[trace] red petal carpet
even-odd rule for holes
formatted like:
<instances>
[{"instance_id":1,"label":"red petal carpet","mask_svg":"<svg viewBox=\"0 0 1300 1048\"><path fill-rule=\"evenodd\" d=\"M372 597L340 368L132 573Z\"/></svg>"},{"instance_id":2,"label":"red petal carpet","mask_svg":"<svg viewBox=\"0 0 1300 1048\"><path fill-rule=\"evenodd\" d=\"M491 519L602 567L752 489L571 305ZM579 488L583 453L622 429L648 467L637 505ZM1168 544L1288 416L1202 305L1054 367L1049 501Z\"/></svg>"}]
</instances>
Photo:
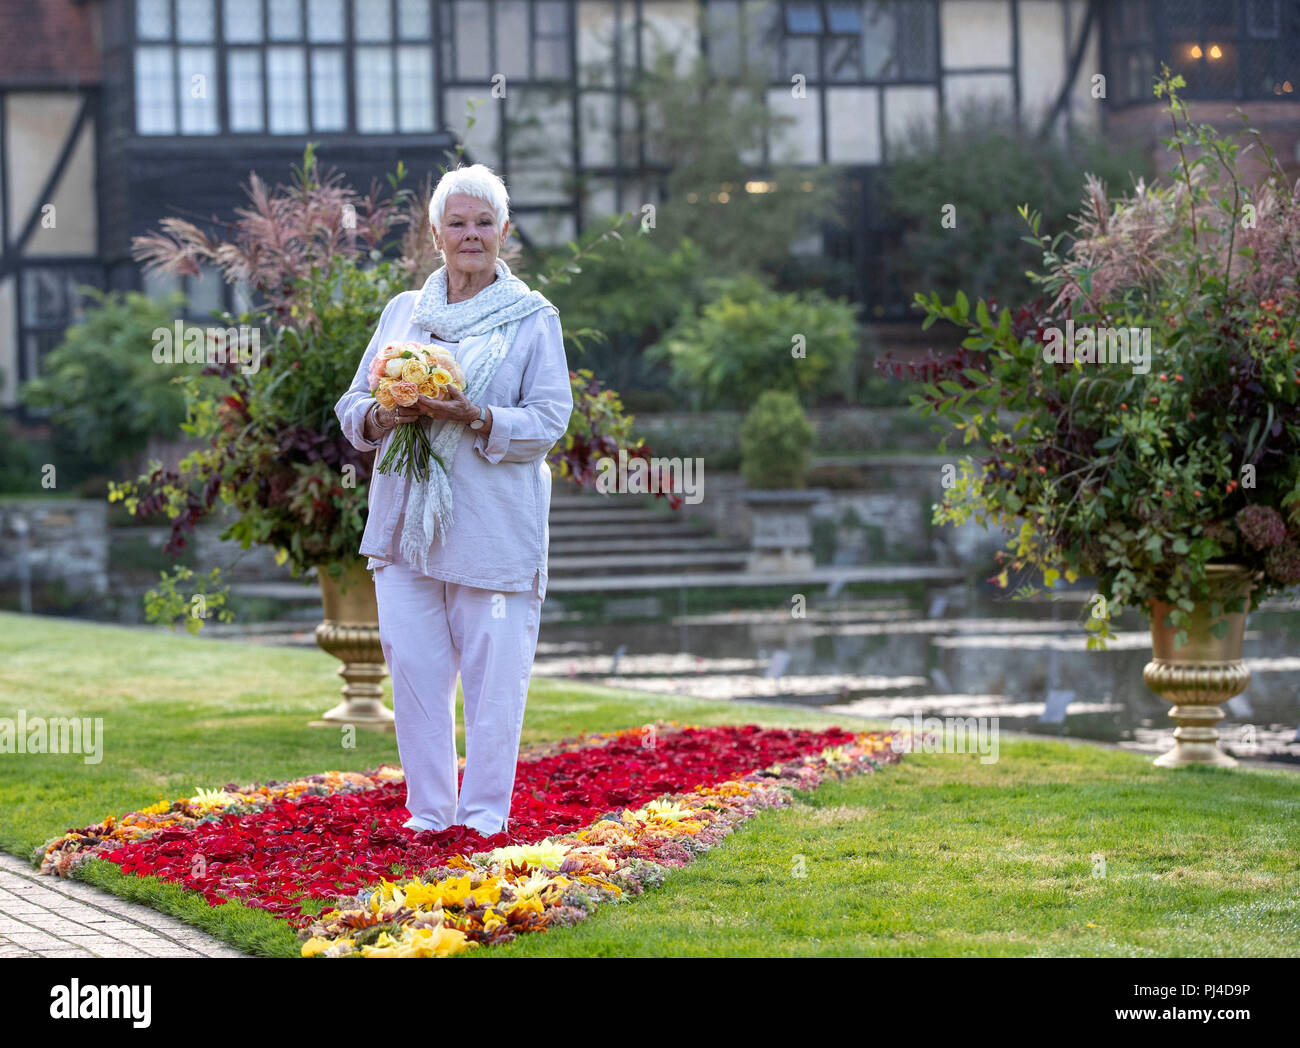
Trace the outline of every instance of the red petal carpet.
<instances>
[{"instance_id":1,"label":"red petal carpet","mask_svg":"<svg viewBox=\"0 0 1300 1048\"><path fill-rule=\"evenodd\" d=\"M580 919L598 902L641 891L719 840L760 808L789 802L789 788L811 788L826 775L867 772L898 759L887 734L762 728L754 725L701 727L659 724L533 748L522 755L517 771L509 832L486 837L464 826L417 833L401 825L409 817L400 770L385 766L365 774L331 772L286 782L210 791L66 833L47 844L41 871L69 875L90 856L118 863L124 872L159 877L202 893L212 906L234 899L282 918L311 937L304 953L422 956L451 953ZM308 898L333 902L317 921L301 909ZM420 874L404 891L387 879Z\"/></svg>"}]
</instances>

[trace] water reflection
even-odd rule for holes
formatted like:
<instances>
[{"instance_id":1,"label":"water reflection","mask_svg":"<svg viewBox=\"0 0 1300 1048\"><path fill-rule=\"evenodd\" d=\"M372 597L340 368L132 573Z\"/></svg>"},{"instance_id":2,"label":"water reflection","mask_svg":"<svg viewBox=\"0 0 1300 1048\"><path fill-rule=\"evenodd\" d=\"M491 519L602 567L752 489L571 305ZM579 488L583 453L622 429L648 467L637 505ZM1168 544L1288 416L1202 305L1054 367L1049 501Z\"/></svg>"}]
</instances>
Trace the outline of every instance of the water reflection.
<instances>
[{"instance_id":1,"label":"water reflection","mask_svg":"<svg viewBox=\"0 0 1300 1048\"><path fill-rule=\"evenodd\" d=\"M1083 626L1088 594L1067 594L1039 602L993 601L973 590L955 587L914 600L836 601L809 607L804 618L793 618L788 606L690 614L690 596L662 600L668 608L686 606L688 612L651 621L610 621L594 624L568 621L556 606L543 626L534 671L540 675L717 700L739 699L799 704L849 716L884 718L914 715L999 717L1000 729L1110 741L1138 750L1162 753L1172 744L1168 704L1145 688L1140 672L1150 657L1150 638L1144 618L1129 612L1115 622L1118 635L1105 652L1087 650ZM1249 617L1244 653L1253 678L1245 694L1230 702L1220 726L1225 748L1239 757L1300 762L1300 608L1280 602L1266 605Z\"/></svg>"}]
</instances>

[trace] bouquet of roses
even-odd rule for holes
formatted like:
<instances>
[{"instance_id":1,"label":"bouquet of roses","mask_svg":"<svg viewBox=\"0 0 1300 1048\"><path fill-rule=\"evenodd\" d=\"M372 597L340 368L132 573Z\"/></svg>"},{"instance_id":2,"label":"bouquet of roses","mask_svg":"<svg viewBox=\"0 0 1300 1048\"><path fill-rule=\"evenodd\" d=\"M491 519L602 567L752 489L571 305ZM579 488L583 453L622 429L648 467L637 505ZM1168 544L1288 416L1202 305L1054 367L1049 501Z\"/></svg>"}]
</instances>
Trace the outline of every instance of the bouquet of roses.
<instances>
[{"instance_id":1,"label":"bouquet of roses","mask_svg":"<svg viewBox=\"0 0 1300 1048\"><path fill-rule=\"evenodd\" d=\"M465 376L453 356L445 349L433 344L412 342L386 344L376 355L370 367L369 386L373 397L385 408L391 410L398 406L411 407L423 395L438 399L446 399L452 386L464 390L466 383ZM378 467L379 472L407 474L421 481L426 476L431 457L446 472L446 466L433 451L421 419L398 426Z\"/></svg>"}]
</instances>

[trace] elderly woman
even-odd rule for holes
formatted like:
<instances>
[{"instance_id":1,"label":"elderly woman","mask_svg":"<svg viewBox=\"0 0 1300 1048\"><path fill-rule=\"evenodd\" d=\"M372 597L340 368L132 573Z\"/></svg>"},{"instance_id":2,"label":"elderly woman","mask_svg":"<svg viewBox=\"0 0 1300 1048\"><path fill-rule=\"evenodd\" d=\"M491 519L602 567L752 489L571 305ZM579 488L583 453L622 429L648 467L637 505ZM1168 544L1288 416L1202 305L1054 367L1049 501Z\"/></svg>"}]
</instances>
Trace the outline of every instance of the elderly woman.
<instances>
[{"instance_id":1,"label":"elderly woman","mask_svg":"<svg viewBox=\"0 0 1300 1048\"><path fill-rule=\"evenodd\" d=\"M347 392L338 401L335 410L347 439L359 450L375 450L378 464L396 426L423 425L445 468L432 461L426 478L375 472L369 486L369 516L359 551L374 571L382 649L392 676L397 740L407 785L408 828L418 831L465 825L487 837L507 830L525 705L546 586L551 476L545 457L566 430L574 402L558 313L546 298L516 277L498 254L509 229L507 188L489 168L479 164L449 171L438 183L430 204L432 235L444 261L419 291L401 293L388 302ZM446 400L423 396L411 407L384 408L368 392L371 362L387 343L410 341L438 344L452 352L467 382L464 393L452 386ZM455 726L456 674L464 691L466 763L459 789Z\"/></svg>"}]
</instances>

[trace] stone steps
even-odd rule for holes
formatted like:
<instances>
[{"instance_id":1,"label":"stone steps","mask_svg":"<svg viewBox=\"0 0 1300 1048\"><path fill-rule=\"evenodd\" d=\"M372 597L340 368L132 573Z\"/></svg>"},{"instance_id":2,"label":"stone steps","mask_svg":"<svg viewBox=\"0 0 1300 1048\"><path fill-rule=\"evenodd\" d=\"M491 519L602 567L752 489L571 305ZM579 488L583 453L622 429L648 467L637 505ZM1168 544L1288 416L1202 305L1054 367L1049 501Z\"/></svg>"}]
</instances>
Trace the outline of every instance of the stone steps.
<instances>
[{"instance_id":1,"label":"stone steps","mask_svg":"<svg viewBox=\"0 0 1300 1048\"><path fill-rule=\"evenodd\" d=\"M553 551L557 542L573 541L624 540L653 539L661 537L680 538L684 539L693 537L704 538L710 535L708 528L696 522L683 522L679 524L642 524L602 523L595 519L583 524L556 524L553 520L550 525L550 538Z\"/></svg>"},{"instance_id":2,"label":"stone steps","mask_svg":"<svg viewBox=\"0 0 1300 1048\"><path fill-rule=\"evenodd\" d=\"M598 522L609 525L650 525L672 527L688 519L680 513L661 514L652 510L642 510L631 508L608 508L601 506L594 506L590 508L576 509L551 509L550 520L552 528L567 525L584 525Z\"/></svg>"},{"instance_id":3,"label":"stone steps","mask_svg":"<svg viewBox=\"0 0 1300 1048\"><path fill-rule=\"evenodd\" d=\"M553 550L548 561L549 579L584 575L637 574L671 571L687 573L734 570L743 572L749 561L749 551L732 549L700 552L636 553L602 552L584 556L556 556Z\"/></svg>"},{"instance_id":4,"label":"stone steps","mask_svg":"<svg viewBox=\"0 0 1300 1048\"><path fill-rule=\"evenodd\" d=\"M706 534L700 529L693 529L691 534L677 536L675 528L673 534L661 537L662 532L649 532L645 538L627 537L620 531L617 538L605 538L601 535L600 550L606 553L656 553L720 551L725 552L737 552L737 547L727 539L712 537L702 537ZM549 552L551 560L563 555L585 554L591 552L593 544L590 538L552 531Z\"/></svg>"},{"instance_id":5,"label":"stone steps","mask_svg":"<svg viewBox=\"0 0 1300 1048\"><path fill-rule=\"evenodd\" d=\"M743 574L749 565L749 551L724 538L716 537L707 525L687 515L686 509L670 510L666 501L651 495L605 495L586 493L552 495L550 517L549 584L570 579L602 579L612 577L645 577L660 573L692 575Z\"/></svg>"}]
</instances>

